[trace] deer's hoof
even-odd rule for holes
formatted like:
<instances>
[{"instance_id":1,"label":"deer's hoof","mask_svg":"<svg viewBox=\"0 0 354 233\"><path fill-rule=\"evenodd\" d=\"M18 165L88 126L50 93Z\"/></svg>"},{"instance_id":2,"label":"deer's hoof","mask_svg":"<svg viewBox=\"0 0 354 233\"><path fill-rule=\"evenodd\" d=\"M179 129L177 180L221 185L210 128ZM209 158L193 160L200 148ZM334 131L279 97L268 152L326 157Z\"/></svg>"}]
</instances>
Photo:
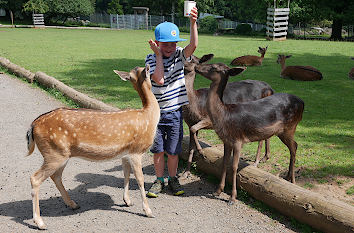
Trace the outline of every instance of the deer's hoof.
<instances>
[{"instance_id":1,"label":"deer's hoof","mask_svg":"<svg viewBox=\"0 0 354 233\"><path fill-rule=\"evenodd\" d=\"M73 201L72 202L69 206L72 210L75 210L80 208L80 206L76 203Z\"/></svg>"},{"instance_id":2,"label":"deer's hoof","mask_svg":"<svg viewBox=\"0 0 354 233\"><path fill-rule=\"evenodd\" d=\"M46 230L47 228L47 227L44 223L42 219L43 218L37 218L39 219L34 219L34 221L37 226L40 230Z\"/></svg>"}]
</instances>

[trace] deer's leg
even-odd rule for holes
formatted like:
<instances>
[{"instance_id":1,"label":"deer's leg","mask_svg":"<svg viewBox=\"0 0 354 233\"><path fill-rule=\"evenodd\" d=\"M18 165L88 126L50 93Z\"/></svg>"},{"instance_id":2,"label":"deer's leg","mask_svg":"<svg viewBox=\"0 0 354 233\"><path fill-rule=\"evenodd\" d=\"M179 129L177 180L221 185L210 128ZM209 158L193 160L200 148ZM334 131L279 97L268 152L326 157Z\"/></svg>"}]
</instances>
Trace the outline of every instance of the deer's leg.
<instances>
[{"instance_id":1,"label":"deer's leg","mask_svg":"<svg viewBox=\"0 0 354 233\"><path fill-rule=\"evenodd\" d=\"M127 157L123 157L122 160L122 164L124 175L124 190L123 199L126 205L128 206L132 206L133 204L130 199L129 194L129 183L131 170L131 166Z\"/></svg>"},{"instance_id":2,"label":"deer's leg","mask_svg":"<svg viewBox=\"0 0 354 233\"><path fill-rule=\"evenodd\" d=\"M294 168L296 159L296 156L297 144L293 138L294 136L294 132L285 132L284 134L280 135L279 136L279 137L283 143L287 146L290 152L290 158L289 169L286 179L292 183L295 183L295 172Z\"/></svg>"},{"instance_id":3,"label":"deer's leg","mask_svg":"<svg viewBox=\"0 0 354 233\"><path fill-rule=\"evenodd\" d=\"M220 193L224 190L225 184L226 174L227 170L227 166L229 163L230 158L231 156L231 152L232 148L231 147L224 144L224 153L223 162L221 178L218 189L216 191L214 194L216 196L220 195Z\"/></svg>"},{"instance_id":4,"label":"deer's leg","mask_svg":"<svg viewBox=\"0 0 354 233\"><path fill-rule=\"evenodd\" d=\"M197 134L198 133L194 134L190 131L190 135L189 148L189 155L187 163L187 167L184 173L183 172L183 177L187 178L190 174L191 166L193 159L193 157L196 145L195 141L197 140Z\"/></svg>"},{"instance_id":5,"label":"deer's leg","mask_svg":"<svg viewBox=\"0 0 354 233\"><path fill-rule=\"evenodd\" d=\"M257 167L260 161L260 155L263 144L263 140L262 140L258 142L258 146L257 150L256 159L253 165L256 167Z\"/></svg>"},{"instance_id":6,"label":"deer's leg","mask_svg":"<svg viewBox=\"0 0 354 233\"><path fill-rule=\"evenodd\" d=\"M232 183L232 191L228 205L232 205L236 202L237 192L236 179L237 181L237 172L239 161L240 156L242 147L242 143L238 141L234 144L233 149L233 161L232 168L233 172Z\"/></svg>"},{"instance_id":7,"label":"deer's leg","mask_svg":"<svg viewBox=\"0 0 354 233\"><path fill-rule=\"evenodd\" d=\"M269 158L270 150L270 138L269 138L265 140L265 154L261 161L264 162L266 162L270 157Z\"/></svg>"},{"instance_id":8,"label":"deer's leg","mask_svg":"<svg viewBox=\"0 0 354 233\"><path fill-rule=\"evenodd\" d=\"M141 162L142 154L132 154L130 159L132 168L138 184L141 192L142 203L143 209L148 217L154 217L148 203L145 192L144 185L144 178L142 170L142 166Z\"/></svg>"},{"instance_id":9,"label":"deer's leg","mask_svg":"<svg viewBox=\"0 0 354 233\"><path fill-rule=\"evenodd\" d=\"M61 162L62 165L55 171L53 175L50 176L53 181L60 192L65 203L68 206L72 209L74 210L80 208L80 206L73 201L71 199L68 193L63 185L62 180L62 173L66 165L68 160L63 160L65 161Z\"/></svg>"},{"instance_id":10,"label":"deer's leg","mask_svg":"<svg viewBox=\"0 0 354 233\"><path fill-rule=\"evenodd\" d=\"M198 140L196 135L197 133L200 129L209 128L212 126L210 119L206 119L199 121L197 124L193 125L190 129L190 131L194 134L196 147L199 153L201 153L202 148Z\"/></svg>"},{"instance_id":11,"label":"deer's leg","mask_svg":"<svg viewBox=\"0 0 354 233\"><path fill-rule=\"evenodd\" d=\"M45 180L50 176L54 174L63 164L64 163L59 163L52 159L50 164L44 155L44 160L43 164L40 169L35 172L30 178L32 190L31 192L33 205L33 219L35 223L38 227L40 229L46 229L46 226L43 220L40 215L39 198L39 190L40 186L43 182Z\"/></svg>"}]
</instances>

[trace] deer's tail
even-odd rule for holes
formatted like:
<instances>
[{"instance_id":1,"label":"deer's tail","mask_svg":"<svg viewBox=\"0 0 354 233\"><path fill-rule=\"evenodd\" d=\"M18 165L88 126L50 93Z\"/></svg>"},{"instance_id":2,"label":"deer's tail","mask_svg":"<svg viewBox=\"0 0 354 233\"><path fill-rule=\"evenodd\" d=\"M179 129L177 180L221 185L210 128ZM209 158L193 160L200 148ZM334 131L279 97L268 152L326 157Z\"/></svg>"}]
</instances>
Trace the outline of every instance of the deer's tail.
<instances>
[{"instance_id":1,"label":"deer's tail","mask_svg":"<svg viewBox=\"0 0 354 233\"><path fill-rule=\"evenodd\" d=\"M27 142L28 153L27 156L31 155L33 152L35 147L35 143L33 135L33 127L34 129L33 123L30 128L27 132L26 136Z\"/></svg>"}]
</instances>

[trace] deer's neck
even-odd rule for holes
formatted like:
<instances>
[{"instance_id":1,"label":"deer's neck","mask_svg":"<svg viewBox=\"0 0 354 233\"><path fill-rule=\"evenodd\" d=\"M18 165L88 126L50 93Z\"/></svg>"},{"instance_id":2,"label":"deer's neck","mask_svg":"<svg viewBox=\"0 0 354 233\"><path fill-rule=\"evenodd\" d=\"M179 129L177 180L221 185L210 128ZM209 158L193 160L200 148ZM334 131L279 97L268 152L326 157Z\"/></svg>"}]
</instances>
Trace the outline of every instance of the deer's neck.
<instances>
[{"instance_id":1,"label":"deer's neck","mask_svg":"<svg viewBox=\"0 0 354 233\"><path fill-rule=\"evenodd\" d=\"M207 104L208 112L214 124L214 119L222 118L222 115L224 112L225 107L223 101L222 103L223 93L226 85L227 79L226 82L225 82L218 80L217 81L213 81L211 85L210 84L210 89L208 95Z\"/></svg>"},{"instance_id":2,"label":"deer's neck","mask_svg":"<svg viewBox=\"0 0 354 233\"><path fill-rule=\"evenodd\" d=\"M189 76L185 78L185 84L188 97L189 101L193 101L196 97L196 95L194 87L195 75L196 75L195 72L191 72L186 75Z\"/></svg>"},{"instance_id":3,"label":"deer's neck","mask_svg":"<svg viewBox=\"0 0 354 233\"><path fill-rule=\"evenodd\" d=\"M159 113L155 115L160 115L160 109L157 101L156 98L152 92L150 88L143 84L141 89L137 91L141 99L143 107L143 109L150 110L150 112L155 113Z\"/></svg>"},{"instance_id":4,"label":"deer's neck","mask_svg":"<svg viewBox=\"0 0 354 233\"><path fill-rule=\"evenodd\" d=\"M285 60L283 61L281 61L281 68L283 71L286 67L285 64Z\"/></svg>"}]
</instances>

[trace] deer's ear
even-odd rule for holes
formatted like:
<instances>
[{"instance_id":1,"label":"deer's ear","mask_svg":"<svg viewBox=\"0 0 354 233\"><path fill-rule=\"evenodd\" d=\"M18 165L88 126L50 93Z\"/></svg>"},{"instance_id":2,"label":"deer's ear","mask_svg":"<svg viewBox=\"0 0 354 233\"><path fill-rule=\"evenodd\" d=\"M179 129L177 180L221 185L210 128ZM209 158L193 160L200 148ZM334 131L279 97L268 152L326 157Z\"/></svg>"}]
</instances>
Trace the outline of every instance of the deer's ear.
<instances>
[{"instance_id":1,"label":"deer's ear","mask_svg":"<svg viewBox=\"0 0 354 233\"><path fill-rule=\"evenodd\" d=\"M244 67L236 67L229 69L229 71L228 71L230 76L235 76L240 74L246 70L248 68Z\"/></svg>"},{"instance_id":2,"label":"deer's ear","mask_svg":"<svg viewBox=\"0 0 354 233\"><path fill-rule=\"evenodd\" d=\"M127 72L115 70L112 70L124 81L130 80L130 74Z\"/></svg>"},{"instance_id":3,"label":"deer's ear","mask_svg":"<svg viewBox=\"0 0 354 233\"><path fill-rule=\"evenodd\" d=\"M146 73L145 72L146 77L149 77L150 79L150 65L147 64L145 67L145 71Z\"/></svg>"},{"instance_id":4,"label":"deer's ear","mask_svg":"<svg viewBox=\"0 0 354 233\"><path fill-rule=\"evenodd\" d=\"M203 55L201 59L200 58L199 63L203 63L208 61L211 60L214 56L214 54L205 54L207 55Z\"/></svg>"},{"instance_id":5,"label":"deer's ear","mask_svg":"<svg viewBox=\"0 0 354 233\"><path fill-rule=\"evenodd\" d=\"M289 58L293 55L287 55L286 58Z\"/></svg>"}]
</instances>

